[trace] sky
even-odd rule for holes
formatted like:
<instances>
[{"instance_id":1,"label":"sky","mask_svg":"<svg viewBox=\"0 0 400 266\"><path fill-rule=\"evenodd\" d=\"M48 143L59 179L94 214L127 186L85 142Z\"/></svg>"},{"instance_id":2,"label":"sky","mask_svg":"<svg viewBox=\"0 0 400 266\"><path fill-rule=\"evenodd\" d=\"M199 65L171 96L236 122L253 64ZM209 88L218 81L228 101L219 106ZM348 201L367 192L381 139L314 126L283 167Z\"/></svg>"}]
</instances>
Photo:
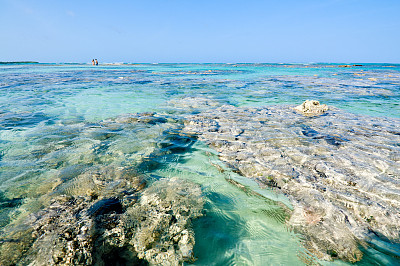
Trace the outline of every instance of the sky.
<instances>
[{"instance_id":1,"label":"sky","mask_svg":"<svg viewBox=\"0 0 400 266\"><path fill-rule=\"evenodd\" d=\"M365 63L400 63L400 0L204 0L200 1L188 0L115 0L111 1L95 0L0 0L0 61L20 61L29 60L43 62L89 62L95 57L101 62L159 63L247 63L333 62L344 63L350 62Z\"/></svg>"}]
</instances>

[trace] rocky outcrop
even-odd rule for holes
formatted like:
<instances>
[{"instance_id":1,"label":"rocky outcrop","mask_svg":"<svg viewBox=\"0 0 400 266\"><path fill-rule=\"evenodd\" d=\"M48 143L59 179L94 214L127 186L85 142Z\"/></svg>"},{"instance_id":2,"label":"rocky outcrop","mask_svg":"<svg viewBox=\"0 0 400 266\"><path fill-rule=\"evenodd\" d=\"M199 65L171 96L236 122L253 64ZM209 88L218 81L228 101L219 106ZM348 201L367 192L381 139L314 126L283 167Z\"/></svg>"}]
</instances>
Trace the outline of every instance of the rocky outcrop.
<instances>
[{"instance_id":1,"label":"rocky outcrop","mask_svg":"<svg viewBox=\"0 0 400 266\"><path fill-rule=\"evenodd\" d=\"M305 115L318 115L328 111L328 109L327 105L323 104L322 106L318 101L312 100L307 100L300 105L294 108L297 111L304 114Z\"/></svg>"}]
</instances>

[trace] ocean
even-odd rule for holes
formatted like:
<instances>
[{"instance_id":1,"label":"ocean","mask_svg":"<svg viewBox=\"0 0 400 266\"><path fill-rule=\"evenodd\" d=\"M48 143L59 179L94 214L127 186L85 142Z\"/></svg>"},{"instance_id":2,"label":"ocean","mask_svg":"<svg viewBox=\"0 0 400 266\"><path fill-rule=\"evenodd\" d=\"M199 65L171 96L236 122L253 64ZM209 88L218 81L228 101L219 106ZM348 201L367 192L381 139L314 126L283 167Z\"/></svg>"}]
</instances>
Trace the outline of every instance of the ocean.
<instances>
[{"instance_id":1,"label":"ocean","mask_svg":"<svg viewBox=\"0 0 400 266\"><path fill-rule=\"evenodd\" d=\"M0 265L94 264L99 265L178 265L182 263L197 265L348 265L400 265L400 64L122 64L94 65L85 64L1 64L0 72ZM314 100L327 105L329 111L314 115L305 115L293 110L307 100Z\"/></svg>"}]
</instances>

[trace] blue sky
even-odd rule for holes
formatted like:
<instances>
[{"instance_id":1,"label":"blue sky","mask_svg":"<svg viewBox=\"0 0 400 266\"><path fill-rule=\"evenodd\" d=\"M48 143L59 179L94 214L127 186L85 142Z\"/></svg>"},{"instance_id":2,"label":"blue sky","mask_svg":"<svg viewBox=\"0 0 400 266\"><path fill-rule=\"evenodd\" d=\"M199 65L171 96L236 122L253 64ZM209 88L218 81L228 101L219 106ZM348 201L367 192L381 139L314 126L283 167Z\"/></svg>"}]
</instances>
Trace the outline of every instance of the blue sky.
<instances>
[{"instance_id":1,"label":"blue sky","mask_svg":"<svg viewBox=\"0 0 400 266\"><path fill-rule=\"evenodd\" d=\"M105 1L75 0L0 0L0 61L34 60L41 62L90 62L92 58L98 58L100 62L342 62L377 62L400 63L400 0L228 0L204 0L200 1L188 0Z\"/></svg>"}]
</instances>

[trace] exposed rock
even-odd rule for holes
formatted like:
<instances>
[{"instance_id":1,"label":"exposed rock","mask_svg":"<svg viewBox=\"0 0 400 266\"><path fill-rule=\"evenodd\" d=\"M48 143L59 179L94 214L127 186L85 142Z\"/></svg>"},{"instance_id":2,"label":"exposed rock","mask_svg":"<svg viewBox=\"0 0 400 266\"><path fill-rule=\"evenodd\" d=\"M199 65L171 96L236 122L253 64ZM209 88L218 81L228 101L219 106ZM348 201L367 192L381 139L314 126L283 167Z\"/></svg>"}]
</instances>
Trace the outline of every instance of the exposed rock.
<instances>
[{"instance_id":1,"label":"exposed rock","mask_svg":"<svg viewBox=\"0 0 400 266\"><path fill-rule=\"evenodd\" d=\"M327 111L328 109L327 105L323 104L322 106L318 101L312 100L307 100L300 105L294 108L297 111L302 113L306 115L316 115L321 114Z\"/></svg>"}]
</instances>

